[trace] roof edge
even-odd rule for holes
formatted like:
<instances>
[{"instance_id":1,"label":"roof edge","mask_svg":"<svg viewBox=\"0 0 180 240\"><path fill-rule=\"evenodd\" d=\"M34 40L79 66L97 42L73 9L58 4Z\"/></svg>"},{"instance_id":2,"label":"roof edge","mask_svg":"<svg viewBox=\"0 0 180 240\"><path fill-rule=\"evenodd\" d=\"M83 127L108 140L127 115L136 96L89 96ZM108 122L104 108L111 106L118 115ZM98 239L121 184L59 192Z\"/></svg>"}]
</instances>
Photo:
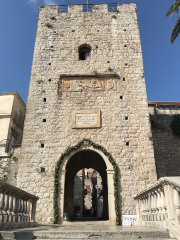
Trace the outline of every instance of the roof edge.
<instances>
[{"instance_id":1,"label":"roof edge","mask_svg":"<svg viewBox=\"0 0 180 240\"><path fill-rule=\"evenodd\" d=\"M0 93L0 96L11 95L15 96L22 102L25 107L26 107L26 105L20 96L17 91L12 91L10 92L5 93L7 92L4 93Z\"/></svg>"}]
</instances>

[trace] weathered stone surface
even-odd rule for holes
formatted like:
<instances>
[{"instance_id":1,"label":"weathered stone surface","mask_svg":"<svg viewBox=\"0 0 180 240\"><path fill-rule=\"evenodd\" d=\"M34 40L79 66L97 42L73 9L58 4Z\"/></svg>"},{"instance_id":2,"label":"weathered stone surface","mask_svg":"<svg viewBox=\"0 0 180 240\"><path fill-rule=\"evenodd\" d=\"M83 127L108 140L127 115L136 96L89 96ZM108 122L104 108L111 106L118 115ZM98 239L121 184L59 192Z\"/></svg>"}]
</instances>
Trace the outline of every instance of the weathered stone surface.
<instances>
[{"instance_id":1,"label":"weathered stone surface","mask_svg":"<svg viewBox=\"0 0 180 240\"><path fill-rule=\"evenodd\" d=\"M69 6L69 13L65 14L58 13L58 6L45 6L40 8L36 40L33 60L24 132L21 156L19 161L18 182L19 187L40 197L37 207L37 222L50 223L53 219L53 207L54 173L56 163L61 154L65 151L67 147L75 145L84 138L90 139L95 143L104 147L114 158L118 166L119 198L119 206L121 214L135 214L135 204L132 196L157 180L156 173L149 119L140 38L135 4L118 4L118 13L108 12L106 3L102 5L94 5L92 13L84 13L80 10L83 6ZM90 129L73 129L71 123L72 112L81 110L91 111L96 110L101 111L101 127ZM72 79L60 78L64 74L87 74L92 75L94 71L107 75L110 67L118 75L107 79L106 75L100 79L93 76L89 77L91 83L87 84L86 80L79 79L78 83ZM78 48L84 44L89 44L91 48L91 60L85 61L79 61ZM53 27L48 28L45 23L50 23ZM36 169L45 168L45 173ZM113 195L113 180L111 190ZM40 148L43 143L45 148Z\"/></svg>"}]
</instances>

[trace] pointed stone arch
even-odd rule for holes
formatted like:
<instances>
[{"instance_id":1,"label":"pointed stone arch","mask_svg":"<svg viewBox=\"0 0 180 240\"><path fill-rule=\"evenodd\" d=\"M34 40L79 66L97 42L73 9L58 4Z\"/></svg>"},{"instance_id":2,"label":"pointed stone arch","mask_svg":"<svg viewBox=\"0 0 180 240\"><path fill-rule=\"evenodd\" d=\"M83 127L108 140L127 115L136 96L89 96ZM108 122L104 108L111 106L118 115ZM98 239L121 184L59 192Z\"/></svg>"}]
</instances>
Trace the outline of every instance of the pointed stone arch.
<instances>
[{"instance_id":1,"label":"pointed stone arch","mask_svg":"<svg viewBox=\"0 0 180 240\"><path fill-rule=\"evenodd\" d=\"M88 139L84 139L74 146L67 148L63 154L61 156L57 162L55 169L54 188L53 204L54 210L54 224L58 224L57 223L61 224L63 221L63 201L65 177L66 167L67 163L71 157L75 154L80 151L87 150L91 150L96 152L101 155L107 167L107 171L109 184L109 191L111 195L111 201L113 200L114 201L114 205L110 204L109 207L110 216L109 221L116 222L116 226L120 224L119 202L118 195L118 167L115 161L112 156L105 148L100 145L96 144L90 140Z\"/></svg>"}]
</instances>

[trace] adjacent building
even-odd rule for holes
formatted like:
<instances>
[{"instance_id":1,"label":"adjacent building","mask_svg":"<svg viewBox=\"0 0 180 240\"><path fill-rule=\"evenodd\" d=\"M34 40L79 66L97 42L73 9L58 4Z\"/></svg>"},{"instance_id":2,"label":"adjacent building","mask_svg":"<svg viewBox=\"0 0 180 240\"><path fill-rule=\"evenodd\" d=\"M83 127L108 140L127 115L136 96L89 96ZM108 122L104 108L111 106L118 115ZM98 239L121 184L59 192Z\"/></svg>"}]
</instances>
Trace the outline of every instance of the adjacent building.
<instances>
[{"instance_id":1,"label":"adjacent building","mask_svg":"<svg viewBox=\"0 0 180 240\"><path fill-rule=\"evenodd\" d=\"M9 183L16 185L16 177L18 170L18 165L15 160L18 156L19 151L19 147L21 146L23 132L25 113L26 108L25 104L17 92L10 92L8 93L0 93L0 178L5 180ZM14 151L17 151L15 156Z\"/></svg>"}]
</instances>

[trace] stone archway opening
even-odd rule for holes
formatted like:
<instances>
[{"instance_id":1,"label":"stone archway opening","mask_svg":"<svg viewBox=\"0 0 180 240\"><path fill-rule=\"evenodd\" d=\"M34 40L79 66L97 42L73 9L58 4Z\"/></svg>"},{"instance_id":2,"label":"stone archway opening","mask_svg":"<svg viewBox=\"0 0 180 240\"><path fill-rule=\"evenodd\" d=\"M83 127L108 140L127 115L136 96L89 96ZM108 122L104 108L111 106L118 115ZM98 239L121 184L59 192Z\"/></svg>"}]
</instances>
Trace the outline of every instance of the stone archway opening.
<instances>
[{"instance_id":1,"label":"stone archway opening","mask_svg":"<svg viewBox=\"0 0 180 240\"><path fill-rule=\"evenodd\" d=\"M102 219L105 220L109 220L108 199L107 169L106 164L101 155L94 151L90 150L84 150L78 152L71 157L67 163L66 168L65 178L64 201L64 218L68 217L69 220L81 220L83 217L83 220L98 220ZM97 177L99 177L99 181L97 185ZM102 191L103 193L103 202L102 199ZM79 205L77 202L78 198L79 200ZM74 189L77 187L78 185L78 189ZM91 202L88 201L91 200Z\"/></svg>"}]
</instances>

